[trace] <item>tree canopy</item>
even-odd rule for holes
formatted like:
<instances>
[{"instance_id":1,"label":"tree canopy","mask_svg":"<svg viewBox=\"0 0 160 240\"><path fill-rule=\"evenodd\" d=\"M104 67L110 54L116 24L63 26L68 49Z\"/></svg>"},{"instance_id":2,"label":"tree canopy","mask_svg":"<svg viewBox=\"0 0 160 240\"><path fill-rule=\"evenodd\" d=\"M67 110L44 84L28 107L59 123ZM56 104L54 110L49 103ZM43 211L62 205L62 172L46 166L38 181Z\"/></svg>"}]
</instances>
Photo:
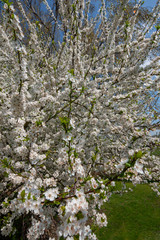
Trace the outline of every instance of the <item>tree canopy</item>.
<instances>
[{"instance_id":1,"label":"tree canopy","mask_svg":"<svg viewBox=\"0 0 160 240\"><path fill-rule=\"evenodd\" d=\"M160 0L148 16L148 20L142 24L138 19L142 1L136 1L135 5L126 0L119 1L114 12L109 11L103 0L95 17L91 16L91 2L87 0L64 1L58 0L58 16L56 10L51 8L46 0L42 1L49 14L50 20L54 22L51 27L40 12L41 20L32 20L32 14L28 13L24 1L15 0L16 8L7 0L3 0L3 19L0 28L0 60L1 64L0 75L0 163L1 183L0 191L2 235L15 238L30 239L65 239L70 240L97 239L92 229L92 224L96 224L101 227L107 226L107 217L101 210L102 204L109 199L118 181L125 183L129 181L134 184L147 183L160 195L160 158L151 154L153 149L159 147L159 138L151 136L150 131L159 125L157 112L155 108L153 93L159 97L160 83L159 71L160 59L156 51L159 45L160 28L158 21L160 6ZM61 32L59 41L55 39L57 31ZM38 2L28 1L32 8ZM18 221L22 223L20 228Z\"/></svg>"}]
</instances>

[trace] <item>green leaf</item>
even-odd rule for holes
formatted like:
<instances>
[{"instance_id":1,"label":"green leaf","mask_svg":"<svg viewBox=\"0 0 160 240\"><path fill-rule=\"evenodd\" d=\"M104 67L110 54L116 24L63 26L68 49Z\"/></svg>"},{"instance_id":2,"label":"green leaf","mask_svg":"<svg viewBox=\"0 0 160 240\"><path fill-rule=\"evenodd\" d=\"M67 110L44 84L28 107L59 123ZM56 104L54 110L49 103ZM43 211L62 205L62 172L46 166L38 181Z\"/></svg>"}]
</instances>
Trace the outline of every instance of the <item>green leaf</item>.
<instances>
[{"instance_id":1,"label":"green leaf","mask_svg":"<svg viewBox=\"0 0 160 240\"><path fill-rule=\"evenodd\" d=\"M9 2L9 0L1 0L2 2L7 4L9 6L13 4L13 2Z\"/></svg>"},{"instance_id":2,"label":"green leaf","mask_svg":"<svg viewBox=\"0 0 160 240\"><path fill-rule=\"evenodd\" d=\"M71 120L67 117L59 117L59 119L66 133L67 133L69 129L68 129L70 121Z\"/></svg>"},{"instance_id":3,"label":"green leaf","mask_svg":"<svg viewBox=\"0 0 160 240\"><path fill-rule=\"evenodd\" d=\"M23 190L20 195L21 195L21 198L22 202L25 202L25 190Z\"/></svg>"},{"instance_id":4,"label":"green leaf","mask_svg":"<svg viewBox=\"0 0 160 240\"><path fill-rule=\"evenodd\" d=\"M11 19L14 19L14 14L11 14Z\"/></svg>"},{"instance_id":5,"label":"green leaf","mask_svg":"<svg viewBox=\"0 0 160 240\"><path fill-rule=\"evenodd\" d=\"M70 69L68 72L73 76L74 76L74 69Z\"/></svg>"},{"instance_id":6,"label":"green leaf","mask_svg":"<svg viewBox=\"0 0 160 240\"><path fill-rule=\"evenodd\" d=\"M67 224L71 223L70 218L70 216L67 221Z\"/></svg>"},{"instance_id":7,"label":"green leaf","mask_svg":"<svg viewBox=\"0 0 160 240\"><path fill-rule=\"evenodd\" d=\"M8 4L8 0L1 0L2 2Z\"/></svg>"},{"instance_id":8,"label":"green leaf","mask_svg":"<svg viewBox=\"0 0 160 240\"><path fill-rule=\"evenodd\" d=\"M97 50L97 49L95 45L93 47L94 52L95 51Z\"/></svg>"},{"instance_id":9,"label":"green leaf","mask_svg":"<svg viewBox=\"0 0 160 240\"><path fill-rule=\"evenodd\" d=\"M8 167L6 168L10 168L11 165L10 160L9 160L6 158L2 159L0 159L1 163L2 163L2 167L4 168Z\"/></svg>"},{"instance_id":10,"label":"green leaf","mask_svg":"<svg viewBox=\"0 0 160 240\"><path fill-rule=\"evenodd\" d=\"M3 202L1 203L5 206L3 207L8 207L9 203L7 202Z\"/></svg>"},{"instance_id":11,"label":"green leaf","mask_svg":"<svg viewBox=\"0 0 160 240\"><path fill-rule=\"evenodd\" d=\"M137 136L133 136L132 138L132 142L134 142L139 138Z\"/></svg>"},{"instance_id":12,"label":"green leaf","mask_svg":"<svg viewBox=\"0 0 160 240\"><path fill-rule=\"evenodd\" d=\"M125 22L126 28L129 27L130 24L128 20Z\"/></svg>"},{"instance_id":13,"label":"green leaf","mask_svg":"<svg viewBox=\"0 0 160 240\"><path fill-rule=\"evenodd\" d=\"M76 9L76 8L75 4L72 4L73 11L77 10Z\"/></svg>"},{"instance_id":14,"label":"green leaf","mask_svg":"<svg viewBox=\"0 0 160 240\"><path fill-rule=\"evenodd\" d=\"M156 26L155 27L157 31L160 29L160 25L158 25Z\"/></svg>"},{"instance_id":15,"label":"green leaf","mask_svg":"<svg viewBox=\"0 0 160 240\"><path fill-rule=\"evenodd\" d=\"M23 141L26 142L24 141L29 141L31 139L27 136L25 137L24 137Z\"/></svg>"},{"instance_id":16,"label":"green leaf","mask_svg":"<svg viewBox=\"0 0 160 240\"><path fill-rule=\"evenodd\" d=\"M84 179L83 183L85 183L90 180L91 180L91 178L93 177L89 176L85 178Z\"/></svg>"},{"instance_id":17,"label":"green leaf","mask_svg":"<svg viewBox=\"0 0 160 240\"><path fill-rule=\"evenodd\" d=\"M109 180L110 179L106 179L104 180L103 181L104 186Z\"/></svg>"},{"instance_id":18,"label":"green leaf","mask_svg":"<svg viewBox=\"0 0 160 240\"><path fill-rule=\"evenodd\" d=\"M127 167L131 167L131 165L128 161L125 165Z\"/></svg>"},{"instance_id":19,"label":"green leaf","mask_svg":"<svg viewBox=\"0 0 160 240\"><path fill-rule=\"evenodd\" d=\"M32 199L36 201L38 199L33 195Z\"/></svg>"},{"instance_id":20,"label":"green leaf","mask_svg":"<svg viewBox=\"0 0 160 240\"><path fill-rule=\"evenodd\" d=\"M60 202L58 201L54 201L55 206L56 205L60 205Z\"/></svg>"},{"instance_id":21,"label":"green leaf","mask_svg":"<svg viewBox=\"0 0 160 240\"><path fill-rule=\"evenodd\" d=\"M29 192L27 199L28 197L28 200L31 199L31 193Z\"/></svg>"},{"instance_id":22,"label":"green leaf","mask_svg":"<svg viewBox=\"0 0 160 240\"><path fill-rule=\"evenodd\" d=\"M74 150L74 157L77 158L78 156L78 152L77 154L76 150Z\"/></svg>"},{"instance_id":23,"label":"green leaf","mask_svg":"<svg viewBox=\"0 0 160 240\"><path fill-rule=\"evenodd\" d=\"M4 176L7 177L8 177L9 174L6 172L4 172Z\"/></svg>"},{"instance_id":24,"label":"green leaf","mask_svg":"<svg viewBox=\"0 0 160 240\"><path fill-rule=\"evenodd\" d=\"M31 54L34 54L35 52L35 50L33 48L31 51Z\"/></svg>"},{"instance_id":25,"label":"green leaf","mask_svg":"<svg viewBox=\"0 0 160 240\"><path fill-rule=\"evenodd\" d=\"M86 88L83 86L82 85L81 92L79 93L83 93L87 88Z\"/></svg>"},{"instance_id":26,"label":"green leaf","mask_svg":"<svg viewBox=\"0 0 160 240\"><path fill-rule=\"evenodd\" d=\"M36 126L42 126L42 121L41 120L37 120L36 122Z\"/></svg>"},{"instance_id":27,"label":"green leaf","mask_svg":"<svg viewBox=\"0 0 160 240\"><path fill-rule=\"evenodd\" d=\"M62 206L60 207L62 211L62 216L66 215L65 214L65 206Z\"/></svg>"},{"instance_id":28,"label":"green leaf","mask_svg":"<svg viewBox=\"0 0 160 240\"><path fill-rule=\"evenodd\" d=\"M53 70L56 71L57 68L54 64L53 66Z\"/></svg>"},{"instance_id":29,"label":"green leaf","mask_svg":"<svg viewBox=\"0 0 160 240\"><path fill-rule=\"evenodd\" d=\"M71 40L75 39L73 38L75 37L71 35Z\"/></svg>"},{"instance_id":30,"label":"green leaf","mask_svg":"<svg viewBox=\"0 0 160 240\"><path fill-rule=\"evenodd\" d=\"M41 192L44 192L45 190L43 185L40 189Z\"/></svg>"},{"instance_id":31,"label":"green leaf","mask_svg":"<svg viewBox=\"0 0 160 240\"><path fill-rule=\"evenodd\" d=\"M143 154L142 151L138 151L135 155L137 159L142 157Z\"/></svg>"},{"instance_id":32,"label":"green leaf","mask_svg":"<svg viewBox=\"0 0 160 240\"><path fill-rule=\"evenodd\" d=\"M103 192L102 191L99 195L99 198L102 199L106 199L105 193Z\"/></svg>"}]
</instances>

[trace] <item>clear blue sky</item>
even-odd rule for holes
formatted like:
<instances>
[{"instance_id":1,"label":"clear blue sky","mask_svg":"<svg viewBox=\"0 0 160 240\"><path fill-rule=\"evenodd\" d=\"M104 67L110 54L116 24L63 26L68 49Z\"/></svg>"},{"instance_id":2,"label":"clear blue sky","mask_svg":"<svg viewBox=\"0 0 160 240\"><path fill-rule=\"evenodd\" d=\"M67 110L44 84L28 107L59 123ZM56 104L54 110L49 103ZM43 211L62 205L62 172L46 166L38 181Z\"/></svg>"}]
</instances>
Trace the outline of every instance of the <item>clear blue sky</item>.
<instances>
[{"instance_id":1,"label":"clear blue sky","mask_svg":"<svg viewBox=\"0 0 160 240\"><path fill-rule=\"evenodd\" d=\"M143 6L145 7L149 7L153 8L155 5L157 1L158 0L144 0L144 2Z\"/></svg>"},{"instance_id":2,"label":"clear blue sky","mask_svg":"<svg viewBox=\"0 0 160 240\"><path fill-rule=\"evenodd\" d=\"M143 7L152 8L156 5L157 0L144 0L144 2ZM150 134L153 135L160 133L160 130L156 130L158 131L150 131ZM160 105L160 100L159 98L158 105Z\"/></svg>"},{"instance_id":3,"label":"clear blue sky","mask_svg":"<svg viewBox=\"0 0 160 240\"><path fill-rule=\"evenodd\" d=\"M157 0L144 0L144 5L143 3L142 7L150 8L150 11L156 4ZM95 8L93 16L95 14L96 16L97 12L97 11L101 5L101 1L97 0L91 0L91 3L95 4ZM132 2L135 2L135 0L132 0ZM138 3L138 0L137 1Z\"/></svg>"}]
</instances>

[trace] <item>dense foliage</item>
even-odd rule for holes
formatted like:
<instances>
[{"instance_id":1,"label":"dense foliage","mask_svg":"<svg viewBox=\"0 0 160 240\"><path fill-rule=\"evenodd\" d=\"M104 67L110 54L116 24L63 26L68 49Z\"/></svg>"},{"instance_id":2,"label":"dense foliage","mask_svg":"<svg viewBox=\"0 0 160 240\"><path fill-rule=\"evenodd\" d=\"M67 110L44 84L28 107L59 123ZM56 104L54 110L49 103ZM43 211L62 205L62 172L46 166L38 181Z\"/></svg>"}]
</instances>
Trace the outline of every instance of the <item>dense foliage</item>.
<instances>
[{"instance_id":1,"label":"dense foliage","mask_svg":"<svg viewBox=\"0 0 160 240\"><path fill-rule=\"evenodd\" d=\"M158 146L158 138L150 136L150 130L158 124L157 118L158 114L152 106L153 100L153 91L159 97L160 82L159 72L160 58L157 54L156 50L159 45L160 28L157 24L160 7L159 0L153 10L152 15L145 24L138 27L136 22L141 2L136 3L132 12L126 13L128 0L121 1L112 20L107 18L105 2L101 1L101 6L95 18L90 17L89 9L90 1L81 0L70 1L70 8L65 7L62 0L58 1L61 21L57 21L47 1L43 1L50 16L63 33L62 40L52 53L49 50L53 38L43 39L41 22L31 23L25 12L20 0L16 1L23 17L27 23L29 34L29 44L25 45L23 40L25 37L21 27L21 21L12 4L7 0L3 0L4 5L3 20L0 29L0 60L1 64L0 75L0 155L1 161L0 165L1 181L0 190L2 235L7 236L16 236L17 220L23 222L20 230L22 239L80 239L97 239L91 228L92 222L101 226L107 226L107 217L101 210L102 204L109 199L117 181L137 183L149 183L159 195L160 161L158 157L149 153ZM148 32L154 28L149 38Z\"/></svg>"}]
</instances>

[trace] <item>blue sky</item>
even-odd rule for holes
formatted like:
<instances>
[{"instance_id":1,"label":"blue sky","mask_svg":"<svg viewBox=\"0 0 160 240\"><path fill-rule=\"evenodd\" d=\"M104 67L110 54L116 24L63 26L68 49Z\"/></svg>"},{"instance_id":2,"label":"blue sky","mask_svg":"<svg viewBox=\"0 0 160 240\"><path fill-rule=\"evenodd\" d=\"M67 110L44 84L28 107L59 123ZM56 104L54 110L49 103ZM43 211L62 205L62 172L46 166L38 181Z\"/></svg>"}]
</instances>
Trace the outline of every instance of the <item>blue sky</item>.
<instances>
[{"instance_id":1,"label":"blue sky","mask_svg":"<svg viewBox=\"0 0 160 240\"><path fill-rule=\"evenodd\" d=\"M155 5L157 1L158 0L144 0L144 2L143 6L145 7L149 7L153 8Z\"/></svg>"},{"instance_id":2,"label":"blue sky","mask_svg":"<svg viewBox=\"0 0 160 240\"><path fill-rule=\"evenodd\" d=\"M143 7L152 8L156 5L157 0L144 0L144 2ZM151 135L158 134L160 131L160 130L158 131L150 131ZM158 102L158 105L160 105L160 99Z\"/></svg>"}]
</instances>

